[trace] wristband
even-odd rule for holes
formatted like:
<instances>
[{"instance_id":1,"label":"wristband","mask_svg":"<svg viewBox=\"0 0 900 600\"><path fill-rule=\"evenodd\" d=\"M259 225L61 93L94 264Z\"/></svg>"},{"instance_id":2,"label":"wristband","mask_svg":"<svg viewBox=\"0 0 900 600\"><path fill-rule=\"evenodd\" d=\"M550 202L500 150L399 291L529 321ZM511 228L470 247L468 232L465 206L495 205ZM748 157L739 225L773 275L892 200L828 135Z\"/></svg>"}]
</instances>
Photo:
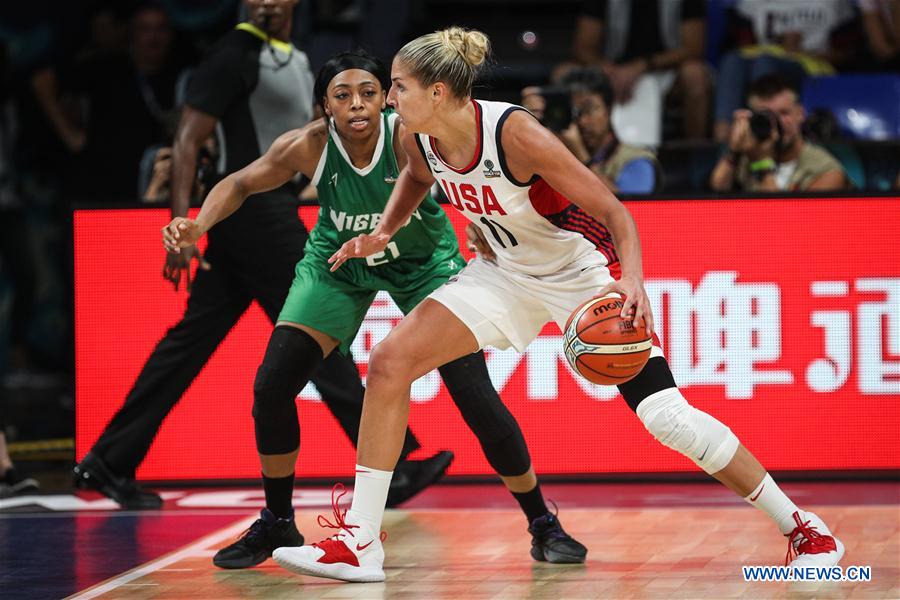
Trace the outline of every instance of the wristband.
<instances>
[{"instance_id":1,"label":"wristband","mask_svg":"<svg viewBox=\"0 0 900 600\"><path fill-rule=\"evenodd\" d=\"M764 158L750 163L749 168L752 173L767 172L773 172L776 168L776 164L773 158Z\"/></svg>"}]
</instances>

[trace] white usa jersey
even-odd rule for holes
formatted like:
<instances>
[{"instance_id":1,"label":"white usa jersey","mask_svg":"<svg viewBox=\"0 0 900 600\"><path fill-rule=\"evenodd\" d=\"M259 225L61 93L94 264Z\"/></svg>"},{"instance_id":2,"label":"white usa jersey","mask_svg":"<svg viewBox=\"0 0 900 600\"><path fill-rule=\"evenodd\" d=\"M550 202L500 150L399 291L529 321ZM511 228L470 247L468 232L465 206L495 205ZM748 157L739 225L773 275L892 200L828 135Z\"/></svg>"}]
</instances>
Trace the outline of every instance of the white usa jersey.
<instances>
[{"instance_id":1,"label":"white usa jersey","mask_svg":"<svg viewBox=\"0 0 900 600\"><path fill-rule=\"evenodd\" d=\"M452 205L480 228L497 256L497 264L502 268L532 276L542 276L557 273L574 263L608 264L617 260L610 235L606 229L552 188L541 177L535 176L528 182L515 181L508 168L501 143L502 127L509 115L522 107L506 103L472 100L476 115L478 138L474 157L466 168L456 169L442 159L436 141L426 134L416 134L417 144L431 171Z\"/></svg>"}]
</instances>

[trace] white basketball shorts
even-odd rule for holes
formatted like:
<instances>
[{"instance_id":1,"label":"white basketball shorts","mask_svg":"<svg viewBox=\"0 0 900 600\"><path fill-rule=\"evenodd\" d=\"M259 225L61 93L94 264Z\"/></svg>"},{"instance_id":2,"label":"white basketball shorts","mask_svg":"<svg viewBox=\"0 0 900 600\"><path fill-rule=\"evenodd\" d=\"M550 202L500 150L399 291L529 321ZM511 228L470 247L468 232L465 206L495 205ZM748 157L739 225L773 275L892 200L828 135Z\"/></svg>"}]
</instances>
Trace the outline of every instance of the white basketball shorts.
<instances>
[{"instance_id":1,"label":"white basketball shorts","mask_svg":"<svg viewBox=\"0 0 900 600\"><path fill-rule=\"evenodd\" d=\"M561 272L541 277L525 275L504 269L479 257L470 261L458 275L433 292L429 297L445 306L471 330L481 348L492 346L499 349L515 348L522 353L547 322L554 321L563 329L571 313L580 305L595 295L613 279L607 267L592 260L574 263ZM654 347L652 355L662 355L661 349Z\"/></svg>"}]
</instances>

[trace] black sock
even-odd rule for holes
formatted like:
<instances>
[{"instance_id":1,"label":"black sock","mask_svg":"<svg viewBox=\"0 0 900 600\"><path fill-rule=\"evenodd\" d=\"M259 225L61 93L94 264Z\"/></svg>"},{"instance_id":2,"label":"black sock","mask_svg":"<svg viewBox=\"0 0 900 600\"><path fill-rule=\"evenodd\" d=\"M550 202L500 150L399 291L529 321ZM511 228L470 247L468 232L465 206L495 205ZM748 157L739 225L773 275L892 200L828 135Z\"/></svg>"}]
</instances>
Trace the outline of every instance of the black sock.
<instances>
[{"instance_id":1,"label":"black sock","mask_svg":"<svg viewBox=\"0 0 900 600\"><path fill-rule=\"evenodd\" d=\"M294 473L286 477L276 478L271 478L267 477L263 474L263 483L265 494L266 507L278 518L289 518L293 515L292 498L294 482Z\"/></svg>"},{"instance_id":2,"label":"black sock","mask_svg":"<svg viewBox=\"0 0 900 600\"><path fill-rule=\"evenodd\" d=\"M513 496L520 505L530 523L536 519L544 515L548 512L539 484L537 484L531 491L519 493L515 492L511 492Z\"/></svg>"}]
</instances>

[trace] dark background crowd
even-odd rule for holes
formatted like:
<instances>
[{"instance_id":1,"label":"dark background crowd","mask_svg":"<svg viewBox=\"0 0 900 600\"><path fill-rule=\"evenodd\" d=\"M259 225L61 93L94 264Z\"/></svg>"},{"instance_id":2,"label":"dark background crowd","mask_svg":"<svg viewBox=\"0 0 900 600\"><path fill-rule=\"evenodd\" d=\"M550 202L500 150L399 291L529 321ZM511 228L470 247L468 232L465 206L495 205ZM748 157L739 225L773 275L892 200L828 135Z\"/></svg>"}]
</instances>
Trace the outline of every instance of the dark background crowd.
<instances>
[{"instance_id":1,"label":"dark background crowd","mask_svg":"<svg viewBox=\"0 0 900 600\"><path fill-rule=\"evenodd\" d=\"M481 29L492 39L494 58L478 85L479 97L524 104L609 186L623 194L689 195L697 197L746 192L890 192L900 184L900 0L302 0L294 9L293 43L308 55L314 73L334 52L361 47L387 61L410 37L452 24ZM242 18L240 0L58 1L4 5L0 19L0 398L14 457L71 458L72 398L71 207L168 203L171 146L190 72L211 45ZM212 136L199 152L196 200L215 182L218 144ZM10 465L4 444L0 442L0 481ZM39 405L52 406L56 419L39 418ZM40 446L20 442L33 439L51 440Z\"/></svg>"}]
</instances>

